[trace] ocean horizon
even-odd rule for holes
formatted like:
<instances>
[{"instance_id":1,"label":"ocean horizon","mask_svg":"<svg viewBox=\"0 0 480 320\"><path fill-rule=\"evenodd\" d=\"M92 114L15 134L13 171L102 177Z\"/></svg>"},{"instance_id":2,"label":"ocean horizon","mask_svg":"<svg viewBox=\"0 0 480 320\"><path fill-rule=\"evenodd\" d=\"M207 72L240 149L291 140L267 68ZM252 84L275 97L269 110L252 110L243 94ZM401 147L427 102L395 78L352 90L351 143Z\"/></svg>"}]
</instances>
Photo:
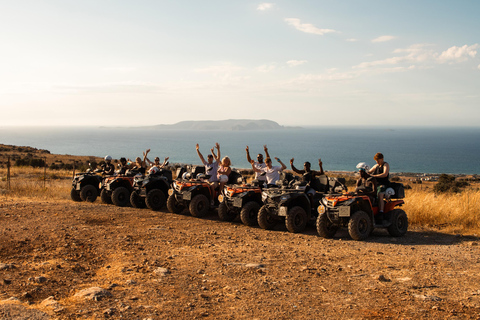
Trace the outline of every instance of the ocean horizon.
<instances>
[{"instance_id":1,"label":"ocean horizon","mask_svg":"<svg viewBox=\"0 0 480 320\"><path fill-rule=\"evenodd\" d=\"M255 159L258 153L264 153L262 145L267 145L271 157L278 157L289 167L290 158L294 158L296 167L302 167L305 161L311 162L313 170L318 168L318 158L322 159L324 170L329 171L355 171L356 163L367 162L370 166L374 165L373 155L378 152L382 152L391 168L391 172L401 173L452 174L480 174L480 128L436 127L425 128L413 127L306 127L280 130L222 131L209 130L199 131L186 130L116 127L97 127L0 127L0 143L9 145L26 146L48 150L52 153L62 154L103 157L107 154L117 159L123 157L133 159L137 156L142 156L143 151L150 147L149 159L158 156L162 159L168 156L171 163L182 163L201 164L194 147L198 142L200 149L205 158L217 141L221 147L221 156L230 156L234 168L251 168L246 159L245 146L249 146L251 158Z\"/></svg>"}]
</instances>

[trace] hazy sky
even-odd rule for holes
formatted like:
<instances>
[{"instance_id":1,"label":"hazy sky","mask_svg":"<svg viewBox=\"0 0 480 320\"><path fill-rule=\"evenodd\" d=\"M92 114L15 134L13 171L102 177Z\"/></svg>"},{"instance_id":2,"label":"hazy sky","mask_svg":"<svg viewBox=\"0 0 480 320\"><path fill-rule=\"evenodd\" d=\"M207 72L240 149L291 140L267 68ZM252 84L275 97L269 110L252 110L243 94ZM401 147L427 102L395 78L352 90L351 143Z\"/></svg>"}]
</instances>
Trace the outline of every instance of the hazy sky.
<instances>
[{"instance_id":1,"label":"hazy sky","mask_svg":"<svg viewBox=\"0 0 480 320\"><path fill-rule=\"evenodd\" d=\"M480 0L399 0L277 1L273 2L210 0L191 0L0 0L0 125L146 125L175 123L183 120L270 119L285 125L424 125L479 126L480 117Z\"/></svg>"}]
</instances>

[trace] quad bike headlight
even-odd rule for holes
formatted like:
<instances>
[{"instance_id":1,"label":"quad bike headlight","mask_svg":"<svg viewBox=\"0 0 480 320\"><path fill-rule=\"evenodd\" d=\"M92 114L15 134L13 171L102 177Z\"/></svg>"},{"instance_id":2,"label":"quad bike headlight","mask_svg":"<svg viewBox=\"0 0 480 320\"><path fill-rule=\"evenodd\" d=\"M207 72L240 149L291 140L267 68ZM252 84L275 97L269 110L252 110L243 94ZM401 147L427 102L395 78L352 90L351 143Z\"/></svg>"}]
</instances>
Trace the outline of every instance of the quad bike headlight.
<instances>
[{"instance_id":1,"label":"quad bike headlight","mask_svg":"<svg viewBox=\"0 0 480 320\"><path fill-rule=\"evenodd\" d=\"M262 192L262 201L266 201L268 197L268 194L266 192Z\"/></svg>"},{"instance_id":2,"label":"quad bike headlight","mask_svg":"<svg viewBox=\"0 0 480 320\"><path fill-rule=\"evenodd\" d=\"M218 197L219 202L222 203L224 200L224 195L220 194Z\"/></svg>"},{"instance_id":3,"label":"quad bike headlight","mask_svg":"<svg viewBox=\"0 0 480 320\"><path fill-rule=\"evenodd\" d=\"M168 191L168 195L171 196L174 194L174 189L169 189Z\"/></svg>"},{"instance_id":4,"label":"quad bike headlight","mask_svg":"<svg viewBox=\"0 0 480 320\"><path fill-rule=\"evenodd\" d=\"M321 205L318 206L317 209L318 214L322 214L325 213L325 206L321 204Z\"/></svg>"}]
</instances>

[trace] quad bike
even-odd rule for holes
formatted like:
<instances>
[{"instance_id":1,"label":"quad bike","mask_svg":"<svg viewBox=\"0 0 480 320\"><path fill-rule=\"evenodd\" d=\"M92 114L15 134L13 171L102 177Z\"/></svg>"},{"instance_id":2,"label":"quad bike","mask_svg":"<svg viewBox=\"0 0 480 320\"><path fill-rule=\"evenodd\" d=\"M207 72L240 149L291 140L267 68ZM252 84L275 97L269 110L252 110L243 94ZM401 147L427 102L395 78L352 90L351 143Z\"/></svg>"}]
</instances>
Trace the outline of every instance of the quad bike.
<instances>
[{"instance_id":1,"label":"quad bike","mask_svg":"<svg viewBox=\"0 0 480 320\"><path fill-rule=\"evenodd\" d=\"M374 228L386 228L390 235L396 237L402 236L407 232L408 226L408 219L406 213L400 208L404 203L404 189L402 184L398 183L392 183L387 190L383 215L379 215L379 210L377 204L367 195L351 193L340 195L326 195L318 207L318 216L316 225L318 235L325 238L332 238L340 227L346 227L352 239L357 240L364 240L370 235ZM395 196L387 196L393 192ZM392 191L388 191L391 187Z\"/></svg>"},{"instance_id":2,"label":"quad bike","mask_svg":"<svg viewBox=\"0 0 480 320\"><path fill-rule=\"evenodd\" d=\"M185 172L180 179L175 180L172 184L172 187L169 191L169 196L167 200L167 207L170 212L175 213L180 213L186 208L188 208L191 215L197 217L203 217L207 214L209 210L218 206L218 189L212 192L208 180L209 176L204 174L204 167L195 166L191 172ZM227 184L237 180L241 176L237 171L232 171L230 175Z\"/></svg>"},{"instance_id":3,"label":"quad bike","mask_svg":"<svg viewBox=\"0 0 480 320\"><path fill-rule=\"evenodd\" d=\"M139 176L134 178L133 189L130 195L130 202L133 208L143 208L147 207L152 210L158 211L165 206L169 188L172 181L172 172L167 169L159 169L155 167L151 167L149 175L145 177Z\"/></svg>"},{"instance_id":4,"label":"quad bike","mask_svg":"<svg viewBox=\"0 0 480 320\"><path fill-rule=\"evenodd\" d=\"M101 189L100 196L103 203L111 204L112 203L117 206L123 207L128 205L130 202L130 195L133 189L133 182L135 176L140 175L138 171L132 170L127 170L125 174L113 176L105 179L102 184Z\"/></svg>"},{"instance_id":5,"label":"quad bike","mask_svg":"<svg viewBox=\"0 0 480 320\"><path fill-rule=\"evenodd\" d=\"M306 227L308 223L314 223L317 215L317 208L325 193L331 192L340 193L347 190L344 179L340 178L330 178L324 175L314 179L311 184L306 184L293 179L281 188L270 188L262 191L263 204L258 213L257 220L260 227L269 230L273 229L278 222L284 220L286 227L289 232L295 233L302 232ZM314 191L316 192L309 192L309 190Z\"/></svg>"},{"instance_id":6,"label":"quad bike","mask_svg":"<svg viewBox=\"0 0 480 320\"><path fill-rule=\"evenodd\" d=\"M103 170L99 169L93 170L90 167L86 172L82 173L77 173L72 181L72 188L70 194L72 200L77 202L82 201L94 202L97 198L100 192L102 180L103 180Z\"/></svg>"},{"instance_id":7,"label":"quad bike","mask_svg":"<svg viewBox=\"0 0 480 320\"><path fill-rule=\"evenodd\" d=\"M238 215L245 226L253 226L257 224L257 214L260 208L263 204L262 199L262 190L257 180L252 184L241 184L225 185L223 194L219 195L218 200L219 200L218 215L221 221L233 221Z\"/></svg>"}]
</instances>

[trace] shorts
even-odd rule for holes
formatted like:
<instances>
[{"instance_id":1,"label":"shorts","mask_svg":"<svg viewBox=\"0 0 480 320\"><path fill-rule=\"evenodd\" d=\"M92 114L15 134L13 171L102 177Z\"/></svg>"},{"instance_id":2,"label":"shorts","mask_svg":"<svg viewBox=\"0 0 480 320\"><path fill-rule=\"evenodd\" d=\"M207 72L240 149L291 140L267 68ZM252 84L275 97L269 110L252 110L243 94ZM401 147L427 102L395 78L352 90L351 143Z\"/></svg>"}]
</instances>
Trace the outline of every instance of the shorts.
<instances>
[{"instance_id":1,"label":"shorts","mask_svg":"<svg viewBox=\"0 0 480 320\"><path fill-rule=\"evenodd\" d=\"M385 193L385 192L387 188L387 186L385 185L381 185L377 187L377 195L381 193Z\"/></svg>"}]
</instances>

